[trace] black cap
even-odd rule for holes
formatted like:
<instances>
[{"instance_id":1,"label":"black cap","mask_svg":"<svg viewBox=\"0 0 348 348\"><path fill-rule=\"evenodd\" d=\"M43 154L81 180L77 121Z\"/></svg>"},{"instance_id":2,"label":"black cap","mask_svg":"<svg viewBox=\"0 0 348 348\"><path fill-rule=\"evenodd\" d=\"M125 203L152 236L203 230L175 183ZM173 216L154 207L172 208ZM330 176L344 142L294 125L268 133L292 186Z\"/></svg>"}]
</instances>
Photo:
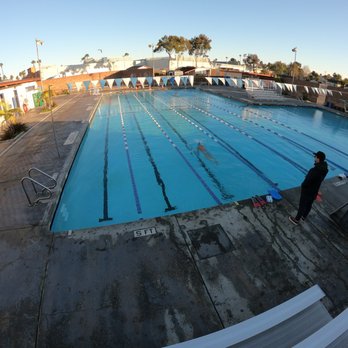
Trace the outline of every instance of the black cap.
<instances>
[{"instance_id":1,"label":"black cap","mask_svg":"<svg viewBox=\"0 0 348 348\"><path fill-rule=\"evenodd\" d=\"M324 152L320 151L317 152L312 154L314 155L314 156L320 159L320 161L324 161L326 158L326 156Z\"/></svg>"}]
</instances>

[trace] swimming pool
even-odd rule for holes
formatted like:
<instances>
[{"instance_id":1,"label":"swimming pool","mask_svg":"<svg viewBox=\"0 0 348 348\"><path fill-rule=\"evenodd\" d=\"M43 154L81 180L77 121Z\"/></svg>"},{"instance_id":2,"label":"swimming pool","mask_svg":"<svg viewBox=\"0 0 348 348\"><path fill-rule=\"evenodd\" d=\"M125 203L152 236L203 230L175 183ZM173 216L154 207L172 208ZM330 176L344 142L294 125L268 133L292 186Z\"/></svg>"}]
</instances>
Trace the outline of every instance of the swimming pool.
<instances>
[{"instance_id":1,"label":"swimming pool","mask_svg":"<svg viewBox=\"0 0 348 348\"><path fill-rule=\"evenodd\" d=\"M76 156L60 200L51 228L54 232L115 224L199 209L232 202L267 193L269 188L278 186L280 190L299 186L308 170L313 166L312 152L320 150L326 153L330 170L328 178L348 171L348 120L332 113L313 108L252 106L193 89L136 92L132 93L104 95Z\"/></svg>"}]
</instances>

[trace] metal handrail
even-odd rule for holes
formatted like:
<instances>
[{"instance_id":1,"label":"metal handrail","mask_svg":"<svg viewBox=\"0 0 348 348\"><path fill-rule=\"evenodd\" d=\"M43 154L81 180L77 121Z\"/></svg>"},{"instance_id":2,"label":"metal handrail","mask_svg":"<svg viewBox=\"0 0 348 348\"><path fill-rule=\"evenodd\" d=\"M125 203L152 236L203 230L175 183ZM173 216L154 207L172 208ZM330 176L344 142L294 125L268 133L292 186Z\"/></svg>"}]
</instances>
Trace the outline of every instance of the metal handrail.
<instances>
[{"instance_id":1,"label":"metal handrail","mask_svg":"<svg viewBox=\"0 0 348 348\"><path fill-rule=\"evenodd\" d=\"M28 172L28 176L32 179L34 179L31 174L34 171L38 172L43 175L52 180L54 182L50 185L48 185L46 186L50 189L52 189L57 185L57 181L51 176L37 168L33 167L31 168L30 168Z\"/></svg>"},{"instance_id":2,"label":"metal handrail","mask_svg":"<svg viewBox=\"0 0 348 348\"><path fill-rule=\"evenodd\" d=\"M42 200L51 198L52 194L52 193L51 189L55 188L57 184L57 183L56 179L39 169L34 167L31 167L28 172L28 176L23 177L21 180L22 187L27 198L30 207L36 204L40 201ZM44 185L44 184L38 181L32 177L32 172L37 172L46 177L50 179L49 180L48 183ZM30 182L35 193L35 200L32 200L29 195L24 183L27 181L28 181ZM38 191L37 187L40 187L42 191ZM45 192L49 193L45 195L44 194Z\"/></svg>"},{"instance_id":3,"label":"metal handrail","mask_svg":"<svg viewBox=\"0 0 348 348\"><path fill-rule=\"evenodd\" d=\"M21 180L22 187L27 198L30 207L38 203L40 200L47 199L51 198L52 194L52 192L49 187L46 186L42 184L34 179L30 177L26 176L27 177L23 177ZM33 201L31 200L25 187L24 183L27 179L32 185L36 194L36 199ZM36 189L35 185L36 185L42 188L40 195L39 195L37 190ZM45 191L48 192L48 196L43 197L41 196Z\"/></svg>"}]
</instances>

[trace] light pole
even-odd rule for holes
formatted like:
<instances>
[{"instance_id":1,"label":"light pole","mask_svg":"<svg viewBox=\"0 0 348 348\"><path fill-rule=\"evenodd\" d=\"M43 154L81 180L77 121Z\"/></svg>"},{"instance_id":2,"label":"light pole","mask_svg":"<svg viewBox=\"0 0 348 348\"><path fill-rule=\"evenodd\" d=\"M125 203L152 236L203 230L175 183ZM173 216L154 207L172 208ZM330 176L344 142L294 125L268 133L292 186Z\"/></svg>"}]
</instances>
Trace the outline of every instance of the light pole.
<instances>
[{"instance_id":1,"label":"light pole","mask_svg":"<svg viewBox=\"0 0 348 348\"><path fill-rule=\"evenodd\" d=\"M52 106L51 91L51 85L49 85L48 88L49 100L49 104L51 119L51 123L54 139L57 153L59 158L60 158L60 153L58 148L58 144L55 130L53 116Z\"/></svg>"},{"instance_id":2,"label":"light pole","mask_svg":"<svg viewBox=\"0 0 348 348\"><path fill-rule=\"evenodd\" d=\"M39 72L40 82L41 91L43 91L42 79L41 74L41 61L39 57L39 54L38 45L42 46L44 42L42 40L36 39L35 40L36 46L37 60L39 68Z\"/></svg>"},{"instance_id":3,"label":"light pole","mask_svg":"<svg viewBox=\"0 0 348 348\"><path fill-rule=\"evenodd\" d=\"M292 84L294 84L295 70L296 55L297 51L297 47L296 47L292 49L292 52L294 52L294 58L293 67L292 69L293 73Z\"/></svg>"},{"instance_id":4,"label":"light pole","mask_svg":"<svg viewBox=\"0 0 348 348\"><path fill-rule=\"evenodd\" d=\"M152 54L152 64L153 72L153 76L155 76L154 69L154 53L153 49L154 51L154 46L153 44L149 44L148 47L151 48Z\"/></svg>"}]
</instances>

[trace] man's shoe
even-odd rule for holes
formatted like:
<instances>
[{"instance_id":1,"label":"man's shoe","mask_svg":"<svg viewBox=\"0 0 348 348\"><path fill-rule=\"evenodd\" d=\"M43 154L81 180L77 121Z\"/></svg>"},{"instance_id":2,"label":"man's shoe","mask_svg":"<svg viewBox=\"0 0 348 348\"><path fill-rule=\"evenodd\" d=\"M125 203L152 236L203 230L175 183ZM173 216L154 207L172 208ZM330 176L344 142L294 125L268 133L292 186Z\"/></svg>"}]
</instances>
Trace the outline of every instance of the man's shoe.
<instances>
[{"instance_id":1,"label":"man's shoe","mask_svg":"<svg viewBox=\"0 0 348 348\"><path fill-rule=\"evenodd\" d=\"M299 221L293 217L291 216L289 216L289 221L293 223L294 225L298 225Z\"/></svg>"}]
</instances>

